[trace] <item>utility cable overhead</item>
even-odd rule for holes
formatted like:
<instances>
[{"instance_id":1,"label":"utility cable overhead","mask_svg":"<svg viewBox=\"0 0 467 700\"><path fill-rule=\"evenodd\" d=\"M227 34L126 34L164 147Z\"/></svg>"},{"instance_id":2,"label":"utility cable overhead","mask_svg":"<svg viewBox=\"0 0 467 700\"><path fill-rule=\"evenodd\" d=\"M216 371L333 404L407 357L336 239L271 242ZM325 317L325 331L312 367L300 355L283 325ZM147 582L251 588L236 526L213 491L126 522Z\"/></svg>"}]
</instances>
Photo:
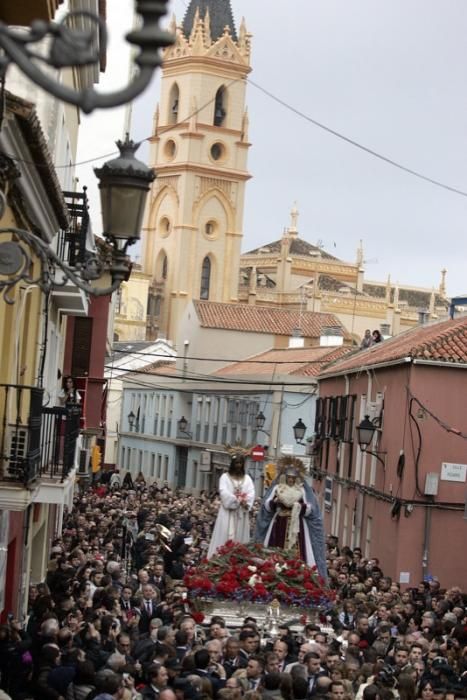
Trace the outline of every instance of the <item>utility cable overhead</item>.
<instances>
[{"instance_id":1,"label":"utility cable overhead","mask_svg":"<svg viewBox=\"0 0 467 700\"><path fill-rule=\"evenodd\" d=\"M312 384L309 376L303 376L303 381L292 382L290 381L280 381L272 382L268 380L240 380L224 378L220 377L219 379L213 377L209 375L177 375L169 373L158 372L154 375L146 371L129 368L119 367L118 370L128 374L132 374L148 376L153 376L171 379L184 379L189 382L199 382L219 384L229 384L243 386L277 386L281 387L286 386L291 386L302 387L308 384ZM116 368L111 365L105 365L105 369L110 370Z\"/></svg>"},{"instance_id":2,"label":"utility cable overhead","mask_svg":"<svg viewBox=\"0 0 467 700\"><path fill-rule=\"evenodd\" d=\"M260 85L250 78L246 78L247 82L272 100L313 125L369 155L410 175L462 197L467 197L467 192L426 175L395 160L357 141L313 118ZM192 118L215 101L215 96L197 109L183 120L174 124L169 125L160 131L161 135L175 129ZM84 165L116 155L116 151L81 161L60 165L54 165L55 169L62 169ZM19 158L6 154L10 158L15 161L24 163L38 167L49 167L45 164L39 164L35 162ZM236 78L226 85L227 88L244 78ZM152 134L142 139L140 143L151 140Z\"/></svg>"},{"instance_id":3,"label":"utility cable overhead","mask_svg":"<svg viewBox=\"0 0 467 700\"><path fill-rule=\"evenodd\" d=\"M304 365L313 364L327 364L326 354L323 358L315 360L308 360L304 359L300 360L268 360L246 359L239 359L217 358L208 357L184 356L180 359L199 361L205 361L234 364L264 364L271 365L294 364ZM115 349L112 351L123 355L155 357L167 360L169 364L173 364L174 360L171 361L170 356L162 353L148 353L141 351L123 350ZM343 346L337 346L334 348L326 348L329 350L328 354L332 354L332 352ZM352 346L348 346L350 350L357 349ZM311 347L310 350L315 349L319 349L318 345L317 347ZM114 368L119 370L119 367Z\"/></svg>"},{"instance_id":4,"label":"utility cable overhead","mask_svg":"<svg viewBox=\"0 0 467 700\"><path fill-rule=\"evenodd\" d=\"M192 388L183 389L183 385L178 382L174 383L166 382L162 384L151 382L146 382L133 376L131 379L131 386L143 389L148 389L153 393L156 391L170 391L173 387L180 394L185 394L191 397L195 393ZM269 391L262 388L257 390L245 388L244 390L240 390L234 394L235 388L229 394L221 391L214 388L202 389L202 394L215 398L222 399L239 399L244 398L262 400L260 393ZM298 403L291 403L285 400L282 405L291 408L298 408L305 404L314 395L308 392L306 385L301 385L298 391L294 392L297 397L304 394L304 398ZM269 405L275 405L275 401L271 399L265 399L264 403ZM153 379L159 375L149 375Z\"/></svg>"},{"instance_id":5,"label":"utility cable overhead","mask_svg":"<svg viewBox=\"0 0 467 700\"><path fill-rule=\"evenodd\" d=\"M316 120L277 96L248 77L247 82L273 100L285 108L319 128L341 140L386 163L411 175L456 194L467 197L467 192L446 184L438 180L425 175L420 172L402 164L348 137L323 123Z\"/></svg>"}]
</instances>

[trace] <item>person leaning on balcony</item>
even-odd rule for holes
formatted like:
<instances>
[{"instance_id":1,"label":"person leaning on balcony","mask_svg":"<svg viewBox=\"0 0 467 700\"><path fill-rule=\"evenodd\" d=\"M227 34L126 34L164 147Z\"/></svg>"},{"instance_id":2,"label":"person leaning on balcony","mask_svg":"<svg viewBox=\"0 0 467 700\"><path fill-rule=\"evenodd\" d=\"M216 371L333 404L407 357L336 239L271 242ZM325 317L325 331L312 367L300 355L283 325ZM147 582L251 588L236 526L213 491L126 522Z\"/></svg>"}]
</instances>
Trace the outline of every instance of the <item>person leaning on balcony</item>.
<instances>
[{"instance_id":1,"label":"person leaning on balcony","mask_svg":"<svg viewBox=\"0 0 467 700\"><path fill-rule=\"evenodd\" d=\"M79 405L81 402L81 396L76 388L74 380L72 376L66 376L63 381L63 386L58 396L61 404L66 406L73 405Z\"/></svg>"}]
</instances>

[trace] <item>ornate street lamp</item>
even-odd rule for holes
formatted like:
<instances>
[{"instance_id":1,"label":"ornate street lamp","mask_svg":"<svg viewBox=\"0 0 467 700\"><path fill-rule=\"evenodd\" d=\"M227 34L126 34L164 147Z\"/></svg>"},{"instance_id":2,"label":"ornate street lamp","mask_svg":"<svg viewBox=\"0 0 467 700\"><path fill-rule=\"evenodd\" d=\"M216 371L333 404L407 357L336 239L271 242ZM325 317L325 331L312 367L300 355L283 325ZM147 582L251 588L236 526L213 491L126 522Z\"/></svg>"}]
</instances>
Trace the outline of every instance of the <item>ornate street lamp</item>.
<instances>
[{"instance_id":1,"label":"ornate street lamp","mask_svg":"<svg viewBox=\"0 0 467 700\"><path fill-rule=\"evenodd\" d=\"M154 171L142 162L136 159L135 153L140 144L130 140L128 133L124 142L116 142L120 152L118 157L105 163L101 168L95 168L95 173L99 180L101 199L103 226L103 234L106 240L119 251L125 253L128 246L139 240L146 199L151 183L155 178Z\"/></svg>"},{"instance_id":2,"label":"ornate street lamp","mask_svg":"<svg viewBox=\"0 0 467 700\"><path fill-rule=\"evenodd\" d=\"M359 446L362 451L375 457L383 466L385 469L385 460L379 456L387 453L385 452L375 452L368 449L372 443L374 435L377 429L377 423L370 420L369 415L365 415L364 419L356 427L357 435L357 439Z\"/></svg>"},{"instance_id":3,"label":"ornate street lamp","mask_svg":"<svg viewBox=\"0 0 467 700\"><path fill-rule=\"evenodd\" d=\"M130 411L130 412L127 417L130 430L130 432L132 431L135 421L136 417L133 411Z\"/></svg>"},{"instance_id":4,"label":"ornate street lamp","mask_svg":"<svg viewBox=\"0 0 467 700\"><path fill-rule=\"evenodd\" d=\"M266 418L263 412L261 411L260 411L255 418L256 425L256 429L259 431L263 431L264 426L265 424Z\"/></svg>"},{"instance_id":5,"label":"ornate street lamp","mask_svg":"<svg viewBox=\"0 0 467 700\"><path fill-rule=\"evenodd\" d=\"M294 437L297 444L303 445L303 439L305 435L307 428L300 417L297 423L293 427Z\"/></svg>"},{"instance_id":6,"label":"ornate street lamp","mask_svg":"<svg viewBox=\"0 0 467 700\"><path fill-rule=\"evenodd\" d=\"M98 254L89 253L85 262L70 266L44 241L32 232L12 227L0 228L0 234L13 239L0 244L0 287L6 302L12 304L15 300L8 294L17 283L36 284L45 292L65 285L68 279L85 292L95 296L111 295L129 275L131 270L131 261L126 252L128 247L139 239L147 194L156 174L134 156L139 145L130 140L127 134L125 142L116 142L121 155L95 170L101 192L104 244ZM97 287L90 285L88 281L97 279L107 272L111 275L111 286ZM31 277L32 261L30 252L35 253L40 263L40 271L36 278ZM0 191L0 213L5 201L4 195ZM65 275L61 281L56 278L57 269Z\"/></svg>"},{"instance_id":7,"label":"ornate street lamp","mask_svg":"<svg viewBox=\"0 0 467 700\"><path fill-rule=\"evenodd\" d=\"M98 108L111 108L130 102L143 92L151 81L154 71L162 62L159 50L173 44L176 38L159 27L160 19L166 14L168 0L135 0L135 9L141 20L140 25L126 36L127 41L140 49L135 59L139 69L134 75L133 80L129 85L113 93L103 94L91 88L76 91L59 80L54 80L47 71L42 70L40 62L57 69L82 67L99 63L101 52L105 51L107 42L106 26L100 17L90 11L70 12L58 23L39 20L32 22L27 34L23 29L13 28L0 21L0 63L0 72L4 72L10 64L14 64L33 82L58 99L78 107L87 114ZM46 38L50 39L47 53L43 56L30 47ZM89 30L75 27L80 17L92 22L93 28Z\"/></svg>"},{"instance_id":8,"label":"ornate street lamp","mask_svg":"<svg viewBox=\"0 0 467 700\"><path fill-rule=\"evenodd\" d=\"M361 450L365 452L370 445L371 445L376 428L374 424L370 420L368 414L364 418L356 428L357 434L357 440Z\"/></svg>"},{"instance_id":9,"label":"ornate street lamp","mask_svg":"<svg viewBox=\"0 0 467 700\"><path fill-rule=\"evenodd\" d=\"M179 433L185 435L190 438L192 438L192 433L188 432L187 430L188 426L188 422L184 416L183 416L178 420L177 424L177 428Z\"/></svg>"}]
</instances>

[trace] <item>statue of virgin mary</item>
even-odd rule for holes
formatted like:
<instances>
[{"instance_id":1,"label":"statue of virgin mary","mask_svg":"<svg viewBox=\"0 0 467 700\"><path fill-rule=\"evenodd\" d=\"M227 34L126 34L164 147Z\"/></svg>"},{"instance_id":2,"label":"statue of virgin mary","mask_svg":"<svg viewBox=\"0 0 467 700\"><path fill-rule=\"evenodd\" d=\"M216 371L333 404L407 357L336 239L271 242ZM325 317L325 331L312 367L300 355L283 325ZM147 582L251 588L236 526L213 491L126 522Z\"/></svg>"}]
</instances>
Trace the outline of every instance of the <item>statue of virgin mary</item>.
<instances>
[{"instance_id":1,"label":"statue of virgin mary","mask_svg":"<svg viewBox=\"0 0 467 700\"><path fill-rule=\"evenodd\" d=\"M323 579L327 580L326 553L323 523L318 501L312 488L305 480L305 470L303 462L297 458L286 456L278 461L278 476L265 495L256 522L255 541L261 543L266 547L276 547L289 550L311 567L315 566Z\"/></svg>"}]
</instances>

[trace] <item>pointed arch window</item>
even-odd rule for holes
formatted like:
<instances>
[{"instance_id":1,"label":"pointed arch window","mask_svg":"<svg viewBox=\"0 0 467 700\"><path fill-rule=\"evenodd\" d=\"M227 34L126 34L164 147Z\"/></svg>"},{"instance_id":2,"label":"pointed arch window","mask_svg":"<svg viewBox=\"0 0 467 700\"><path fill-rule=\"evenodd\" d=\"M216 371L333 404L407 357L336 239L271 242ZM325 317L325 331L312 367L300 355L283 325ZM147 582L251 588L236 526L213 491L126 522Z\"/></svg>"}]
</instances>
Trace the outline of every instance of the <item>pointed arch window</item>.
<instances>
[{"instance_id":1,"label":"pointed arch window","mask_svg":"<svg viewBox=\"0 0 467 700\"><path fill-rule=\"evenodd\" d=\"M168 124L175 124L178 122L179 108L180 96L180 92L178 84L174 83L171 89L169 99L169 107Z\"/></svg>"},{"instance_id":2,"label":"pointed arch window","mask_svg":"<svg viewBox=\"0 0 467 700\"><path fill-rule=\"evenodd\" d=\"M221 86L218 90L216 94L215 100L214 119L214 126L222 126L225 120L226 114L226 91L224 86Z\"/></svg>"},{"instance_id":3,"label":"pointed arch window","mask_svg":"<svg viewBox=\"0 0 467 700\"><path fill-rule=\"evenodd\" d=\"M207 255L203 260L201 274L200 297L201 300L208 300L209 298L210 289L211 267L211 263L210 259Z\"/></svg>"},{"instance_id":4,"label":"pointed arch window","mask_svg":"<svg viewBox=\"0 0 467 700\"><path fill-rule=\"evenodd\" d=\"M161 271L162 279L165 280L167 279L168 271L168 259L166 255L165 255L162 262L162 269Z\"/></svg>"}]
</instances>

